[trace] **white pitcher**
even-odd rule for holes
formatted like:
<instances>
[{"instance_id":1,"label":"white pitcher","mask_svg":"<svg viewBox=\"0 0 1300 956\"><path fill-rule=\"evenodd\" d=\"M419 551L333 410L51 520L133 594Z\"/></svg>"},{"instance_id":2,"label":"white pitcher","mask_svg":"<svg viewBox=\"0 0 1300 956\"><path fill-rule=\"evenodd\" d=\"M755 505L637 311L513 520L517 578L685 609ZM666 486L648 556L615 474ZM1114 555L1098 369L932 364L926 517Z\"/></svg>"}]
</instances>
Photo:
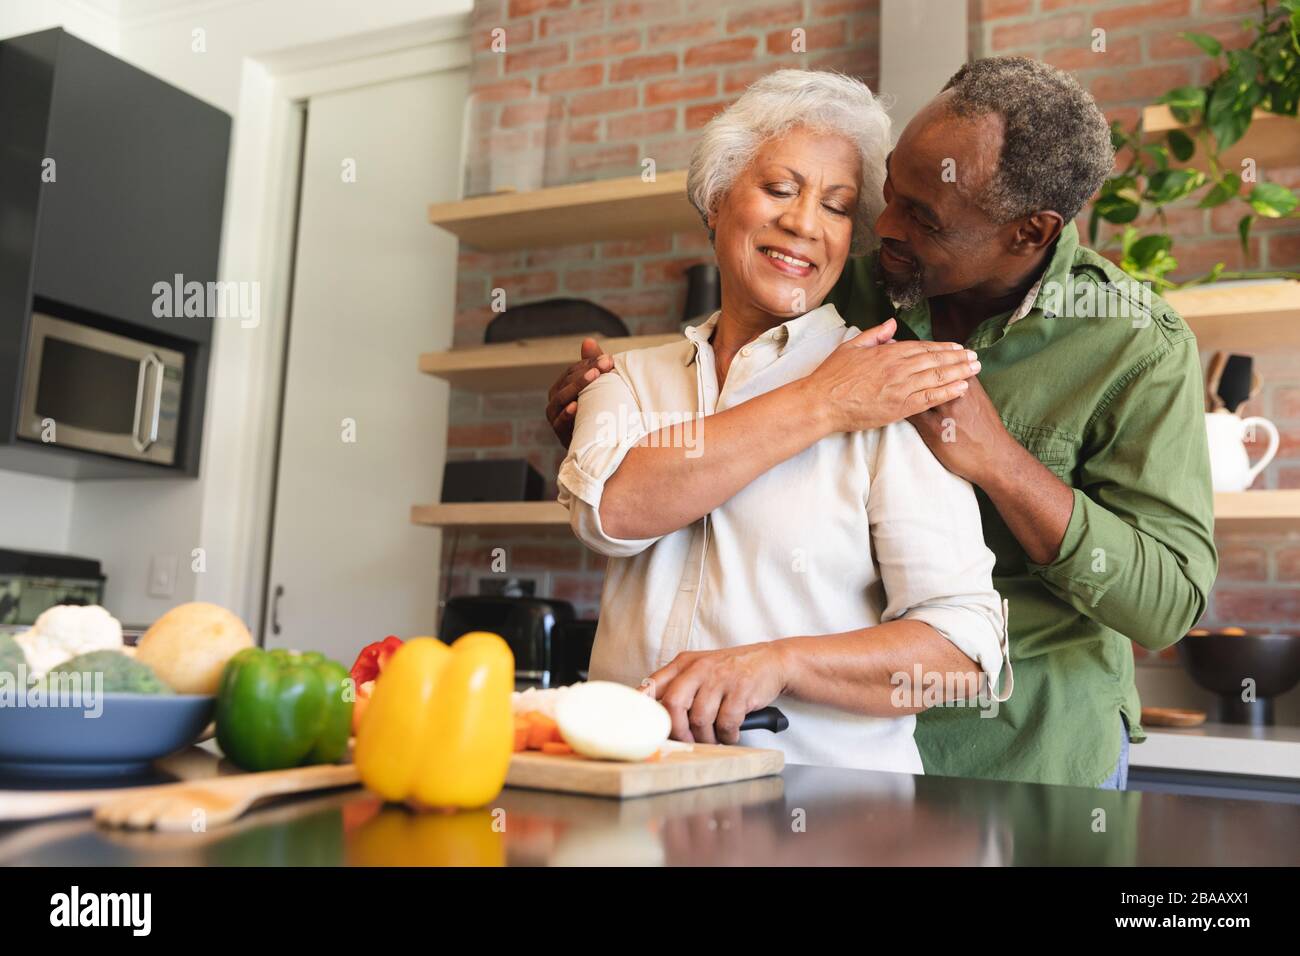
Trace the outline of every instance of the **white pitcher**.
<instances>
[{"instance_id":1,"label":"white pitcher","mask_svg":"<svg viewBox=\"0 0 1300 956\"><path fill-rule=\"evenodd\" d=\"M1215 492L1233 492L1246 490L1276 455L1279 445L1279 434L1274 424L1264 418L1256 416L1243 419L1225 409L1205 414L1206 419L1213 488ZM1264 455L1252 467L1245 446L1245 439L1255 427L1267 432L1269 443Z\"/></svg>"}]
</instances>

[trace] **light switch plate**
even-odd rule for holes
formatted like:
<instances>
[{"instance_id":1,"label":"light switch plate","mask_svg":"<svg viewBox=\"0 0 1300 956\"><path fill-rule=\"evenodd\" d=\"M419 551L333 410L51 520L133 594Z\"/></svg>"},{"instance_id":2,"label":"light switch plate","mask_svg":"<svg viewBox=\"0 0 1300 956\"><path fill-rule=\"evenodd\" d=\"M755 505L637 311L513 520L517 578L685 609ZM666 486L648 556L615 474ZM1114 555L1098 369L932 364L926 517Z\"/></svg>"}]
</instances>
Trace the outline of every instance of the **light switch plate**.
<instances>
[{"instance_id":1,"label":"light switch plate","mask_svg":"<svg viewBox=\"0 0 1300 956\"><path fill-rule=\"evenodd\" d=\"M148 593L151 597L168 598L174 595L178 560L176 554L154 554L151 559L149 578Z\"/></svg>"}]
</instances>

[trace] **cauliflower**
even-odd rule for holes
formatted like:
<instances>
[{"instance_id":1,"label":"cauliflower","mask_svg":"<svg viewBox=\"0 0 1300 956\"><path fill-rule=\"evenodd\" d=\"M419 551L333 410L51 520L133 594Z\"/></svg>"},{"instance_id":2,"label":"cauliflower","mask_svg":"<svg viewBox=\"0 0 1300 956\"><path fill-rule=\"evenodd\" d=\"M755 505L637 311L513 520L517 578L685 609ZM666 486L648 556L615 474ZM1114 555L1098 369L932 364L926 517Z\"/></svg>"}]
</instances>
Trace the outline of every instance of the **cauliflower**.
<instances>
[{"instance_id":1,"label":"cauliflower","mask_svg":"<svg viewBox=\"0 0 1300 956\"><path fill-rule=\"evenodd\" d=\"M38 678L51 669L75 656L101 650L121 651L123 647L121 624L101 606L60 605L48 609L38 616L32 628L16 637L16 641L22 649L33 677Z\"/></svg>"}]
</instances>

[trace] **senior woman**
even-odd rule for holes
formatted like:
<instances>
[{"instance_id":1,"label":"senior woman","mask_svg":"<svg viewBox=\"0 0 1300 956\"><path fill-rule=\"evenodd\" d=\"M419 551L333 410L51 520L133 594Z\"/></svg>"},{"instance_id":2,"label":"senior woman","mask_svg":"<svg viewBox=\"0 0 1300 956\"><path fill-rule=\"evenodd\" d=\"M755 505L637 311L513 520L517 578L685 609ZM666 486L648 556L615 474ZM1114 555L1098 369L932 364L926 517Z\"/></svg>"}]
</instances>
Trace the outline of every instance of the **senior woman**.
<instances>
[{"instance_id":1,"label":"senior woman","mask_svg":"<svg viewBox=\"0 0 1300 956\"><path fill-rule=\"evenodd\" d=\"M865 84L839 74L784 70L764 76L706 127L689 163L687 193L707 224L722 278L722 309L675 344L617 354L613 370L587 385L579 399L573 438L557 482L577 536L609 559L590 675L651 689L670 712L676 740L779 746L791 762L923 773L913 734L915 713L934 702L921 683L945 700L996 687L1005 656L1004 611L990 579L994 558L985 545L971 485L944 469L904 417L958 396L978 367L974 354L949 343L880 341L881 333L854 333L825 299L853 251L871 244L870 227L881 207L889 119ZM780 389L799 389L814 368L835 376L850 348L878 347L885 358L867 376L845 369L835 388L862 398L852 419L834 420L826 408L809 403L807 419L774 440L751 442L746 425L765 415L765 399ZM738 731L745 714L775 702L790 716L790 729L777 737Z\"/></svg>"}]
</instances>

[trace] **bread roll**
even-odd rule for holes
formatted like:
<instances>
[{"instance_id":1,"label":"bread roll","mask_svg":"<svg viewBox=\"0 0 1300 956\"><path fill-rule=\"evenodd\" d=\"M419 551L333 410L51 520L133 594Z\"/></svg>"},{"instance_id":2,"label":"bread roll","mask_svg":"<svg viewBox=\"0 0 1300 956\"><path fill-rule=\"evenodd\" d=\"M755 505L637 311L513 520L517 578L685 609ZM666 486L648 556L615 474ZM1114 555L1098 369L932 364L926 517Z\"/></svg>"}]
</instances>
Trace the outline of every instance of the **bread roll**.
<instances>
[{"instance_id":1,"label":"bread roll","mask_svg":"<svg viewBox=\"0 0 1300 956\"><path fill-rule=\"evenodd\" d=\"M253 645L251 634L240 618L227 609L210 603L192 602L175 607L158 619L141 637L137 646L136 659L152 668L159 678L179 694L215 694L226 662L237 652Z\"/></svg>"}]
</instances>

